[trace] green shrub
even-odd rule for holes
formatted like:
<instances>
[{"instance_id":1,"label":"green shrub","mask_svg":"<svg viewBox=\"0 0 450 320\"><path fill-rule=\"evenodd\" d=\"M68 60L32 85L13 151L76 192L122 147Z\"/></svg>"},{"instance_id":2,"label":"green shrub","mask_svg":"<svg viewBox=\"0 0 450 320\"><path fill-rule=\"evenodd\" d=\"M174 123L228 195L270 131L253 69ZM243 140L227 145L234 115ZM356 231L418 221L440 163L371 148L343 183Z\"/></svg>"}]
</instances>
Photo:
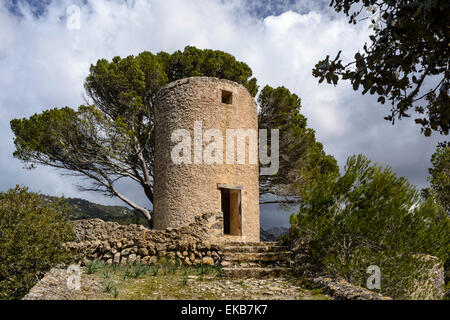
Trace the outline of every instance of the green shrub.
<instances>
[{"instance_id":1,"label":"green shrub","mask_svg":"<svg viewBox=\"0 0 450 320\"><path fill-rule=\"evenodd\" d=\"M146 265L138 263L139 264L134 265L134 271L132 275L133 277L137 279L144 275L146 275L149 270L149 267Z\"/></svg>"},{"instance_id":2,"label":"green shrub","mask_svg":"<svg viewBox=\"0 0 450 320\"><path fill-rule=\"evenodd\" d=\"M430 177L428 178L431 187L448 214L450 215L450 142L445 143L440 143L436 149L435 153L432 155L431 160L432 167L429 169Z\"/></svg>"},{"instance_id":3,"label":"green shrub","mask_svg":"<svg viewBox=\"0 0 450 320\"><path fill-rule=\"evenodd\" d=\"M344 175L311 184L309 188L303 191L302 197L303 201L297 215L291 215L291 222L299 236L307 240L311 248L311 261L313 265L318 266L332 275L342 277L353 283L366 286L366 279L370 276L366 272L368 266L375 265L380 266L382 279L381 292L395 298L402 298L406 296L417 270L427 267L428 262L417 257L423 254L431 254L446 262L450 249L449 242L450 226L449 219L442 207L431 196L424 201L417 190L402 177L398 177L388 168L383 169L362 156L351 156L347 161Z\"/></svg>"},{"instance_id":4,"label":"green shrub","mask_svg":"<svg viewBox=\"0 0 450 320\"><path fill-rule=\"evenodd\" d=\"M116 286L115 288L114 286L113 291L113 296L114 298L118 298L119 294L119 291Z\"/></svg>"},{"instance_id":5,"label":"green shrub","mask_svg":"<svg viewBox=\"0 0 450 320\"><path fill-rule=\"evenodd\" d=\"M103 264L102 263L100 260L94 260L86 262L85 266L87 271L87 274L93 274L102 269Z\"/></svg>"},{"instance_id":6,"label":"green shrub","mask_svg":"<svg viewBox=\"0 0 450 320\"><path fill-rule=\"evenodd\" d=\"M0 299L17 299L23 297L45 272L56 264L68 262L71 254L63 248L63 243L72 240L74 236L73 229L65 217L68 209L63 199L51 202L46 200L38 194L29 192L26 187L17 187L6 192L0 192Z\"/></svg>"},{"instance_id":7,"label":"green shrub","mask_svg":"<svg viewBox=\"0 0 450 320\"><path fill-rule=\"evenodd\" d=\"M104 284L104 292L109 293L111 293L115 287L113 283L109 281L105 281Z\"/></svg>"},{"instance_id":8,"label":"green shrub","mask_svg":"<svg viewBox=\"0 0 450 320\"><path fill-rule=\"evenodd\" d=\"M160 266L154 266L151 270L151 274L154 276L157 276L158 275L159 267Z\"/></svg>"},{"instance_id":9,"label":"green shrub","mask_svg":"<svg viewBox=\"0 0 450 320\"><path fill-rule=\"evenodd\" d=\"M289 233L285 234L283 234L279 236L277 240L277 244L280 246L288 246L288 248L291 244L291 238Z\"/></svg>"}]
</instances>

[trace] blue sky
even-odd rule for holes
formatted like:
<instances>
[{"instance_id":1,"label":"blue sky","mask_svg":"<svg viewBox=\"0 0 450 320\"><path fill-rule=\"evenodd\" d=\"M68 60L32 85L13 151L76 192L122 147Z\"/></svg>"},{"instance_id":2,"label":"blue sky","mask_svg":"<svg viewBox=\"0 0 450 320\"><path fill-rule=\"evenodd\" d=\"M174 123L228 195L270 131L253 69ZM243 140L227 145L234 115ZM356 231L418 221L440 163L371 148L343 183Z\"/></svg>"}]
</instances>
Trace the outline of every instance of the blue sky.
<instances>
[{"instance_id":1,"label":"blue sky","mask_svg":"<svg viewBox=\"0 0 450 320\"><path fill-rule=\"evenodd\" d=\"M47 6L51 3L51 0L28 0L24 1L16 0L6 0L5 4L8 10L13 14L18 16L22 16L21 11L21 6L24 5L28 6L28 7L35 17L38 17L44 14Z\"/></svg>"},{"instance_id":2,"label":"blue sky","mask_svg":"<svg viewBox=\"0 0 450 320\"><path fill-rule=\"evenodd\" d=\"M319 0L311 2L306 1L284 0L271 0L265 1L243 0L241 2L242 8L252 15L262 18L273 15L279 15L289 10L301 13L306 13L313 9L316 10L323 9L328 6L328 2ZM21 16L22 7L26 6L30 10L35 17L39 17L45 14L47 8L52 4L52 0L5 0L6 8L12 13L16 15ZM87 0L83 0L81 1L73 1L73 4L81 4L85 5L90 2ZM130 4L134 4L135 0L125 0L122 2L126 2ZM226 0L222 0L225 4Z\"/></svg>"},{"instance_id":3,"label":"blue sky","mask_svg":"<svg viewBox=\"0 0 450 320\"><path fill-rule=\"evenodd\" d=\"M311 73L314 64L329 53L332 57L342 48L342 57L348 60L367 42L370 31L367 24L349 25L345 16L332 11L328 6L328 1L314 0L299 1L179 0L144 1L98 0L25 1L3 0L0 4L0 144L0 190L5 190L17 184L28 185L31 190L49 194L83 198L101 203L122 204L120 200L104 197L98 194L79 192L75 185L86 181L64 175L52 168L40 168L30 171L23 169L20 162L12 156L14 149L13 138L9 125L10 119L25 117L49 108L68 106L75 108L84 102L83 82L91 64L102 58L110 59L116 55L125 56L147 50L154 52L163 51L172 52L189 45L226 51L250 65L260 85L285 86L302 98L302 113L307 116L309 125L315 129L318 140L322 142L326 151L334 155L342 168L347 157L353 154L362 153L382 165L390 165L398 175L407 177L409 181L421 188L427 186L427 169L430 165L429 161L437 143L445 139L435 134L430 138L423 137L411 118L403 120L394 126L382 118L389 113L389 106L377 104L375 96L363 96L346 83L335 86L318 83ZM264 227L287 224L289 215L274 205L267 205L262 210L261 222ZM80 29L67 29L67 7L77 4L81 11ZM131 182L123 182L121 190L142 205L148 206L142 191Z\"/></svg>"}]
</instances>

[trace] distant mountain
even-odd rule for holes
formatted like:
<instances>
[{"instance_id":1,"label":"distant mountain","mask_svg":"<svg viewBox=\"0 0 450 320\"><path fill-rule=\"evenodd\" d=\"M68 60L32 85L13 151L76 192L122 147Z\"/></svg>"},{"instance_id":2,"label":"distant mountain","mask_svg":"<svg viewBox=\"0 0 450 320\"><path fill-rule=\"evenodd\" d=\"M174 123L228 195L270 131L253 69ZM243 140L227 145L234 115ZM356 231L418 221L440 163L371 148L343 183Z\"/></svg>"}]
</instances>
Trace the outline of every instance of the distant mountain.
<instances>
[{"instance_id":1,"label":"distant mountain","mask_svg":"<svg viewBox=\"0 0 450 320\"><path fill-rule=\"evenodd\" d=\"M268 242L275 241L278 239L274 235L265 230L261 228L260 229L260 241L264 242Z\"/></svg>"},{"instance_id":2,"label":"distant mountain","mask_svg":"<svg viewBox=\"0 0 450 320\"><path fill-rule=\"evenodd\" d=\"M131 224L138 224L148 226L146 219L138 212L123 206L115 206L98 204L79 198L65 198L71 209L68 216L69 220L75 220L95 218L99 218L105 221L111 221L126 225ZM55 197L47 196L43 196L50 200L56 199Z\"/></svg>"},{"instance_id":3,"label":"distant mountain","mask_svg":"<svg viewBox=\"0 0 450 320\"><path fill-rule=\"evenodd\" d=\"M283 227L273 227L266 230L262 228L260 228L260 240L264 242L273 241L277 241L279 237L280 236L288 233L289 232L289 228Z\"/></svg>"},{"instance_id":4,"label":"distant mountain","mask_svg":"<svg viewBox=\"0 0 450 320\"><path fill-rule=\"evenodd\" d=\"M289 228L285 227L273 227L266 230L266 231L272 234L278 238L280 236L288 233L289 232Z\"/></svg>"}]
</instances>

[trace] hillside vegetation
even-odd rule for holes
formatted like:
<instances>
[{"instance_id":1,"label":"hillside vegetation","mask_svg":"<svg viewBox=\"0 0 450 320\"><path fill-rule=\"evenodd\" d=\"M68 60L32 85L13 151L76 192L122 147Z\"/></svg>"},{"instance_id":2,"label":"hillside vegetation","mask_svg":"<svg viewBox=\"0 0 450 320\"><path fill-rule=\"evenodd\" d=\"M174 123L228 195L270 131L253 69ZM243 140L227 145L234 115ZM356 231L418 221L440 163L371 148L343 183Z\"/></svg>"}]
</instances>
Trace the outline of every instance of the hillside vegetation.
<instances>
[{"instance_id":1,"label":"hillside vegetation","mask_svg":"<svg viewBox=\"0 0 450 320\"><path fill-rule=\"evenodd\" d=\"M139 212L130 209L124 206L108 205L97 204L80 198L67 198L65 199L69 206L68 217L71 220L76 220L98 218L106 221L110 221L125 225L132 224L136 224L143 225L147 227L148 225L144 217ZM43 196L51 201L56 201L58 198L50 196Z\"/></svg>"},{"instance_id":2,"label":"hillside vegetation","mask_svg":"<svg viewBox=\"0 0 450 320\"><path fill-rule=\"evenodd\" d=\"M70 254L63 249L63 243L73 240L74 234L71 226L67 219L68 211L67 205L61 200L56 200L49 203L42 198L39 194L28 192L27 188L18 186L5 192L0 192L0 299L15 299L20 298L54 265L70 261Z\"/></svg>"}]
</instances>

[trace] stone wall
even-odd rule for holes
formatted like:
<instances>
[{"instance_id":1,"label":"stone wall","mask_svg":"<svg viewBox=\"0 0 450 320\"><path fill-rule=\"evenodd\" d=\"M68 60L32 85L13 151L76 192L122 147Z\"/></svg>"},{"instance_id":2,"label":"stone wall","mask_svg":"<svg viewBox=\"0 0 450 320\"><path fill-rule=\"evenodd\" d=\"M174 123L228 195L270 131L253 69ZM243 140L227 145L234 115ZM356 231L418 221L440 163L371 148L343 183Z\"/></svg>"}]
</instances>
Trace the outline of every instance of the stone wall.
<instances>
[{"instance_id":1,"label":"stone wall","mask_svg":"<svg viewBox=\"0 0 450 320\"><path fill-rule=\"evenodd\" d=\"M177 260L187 265L199 264L216 265L220 264L222 253L220 249L220 242L223 231L222 212L212 214L206 214L196 217L194 222L189 225L179 228L169 228L165 230L151 230L139 225L120 225L114 222L106 222L100 219L77 220L73 222L76 236L75 241L65 244L75 252L77 262L97 259L109 263L137 263L150 264L154 263L160 258L165 257L173 260Z\"/></svg>"},{"instance_id":2,"label":"stone wall","mask_svg":"<svg viewBox=\"0 0 450 320\"><path fill-rule=\"evenodd\" d=\"M376 292L367 289L360 286L355 285L343 279L337 279L328 277L320 276L316 276L309 279L312 285L318 288L321 288L325 294L332 296L335 300L392 300L392 298L384 296Z\"/></svg>"}]
</instances>

